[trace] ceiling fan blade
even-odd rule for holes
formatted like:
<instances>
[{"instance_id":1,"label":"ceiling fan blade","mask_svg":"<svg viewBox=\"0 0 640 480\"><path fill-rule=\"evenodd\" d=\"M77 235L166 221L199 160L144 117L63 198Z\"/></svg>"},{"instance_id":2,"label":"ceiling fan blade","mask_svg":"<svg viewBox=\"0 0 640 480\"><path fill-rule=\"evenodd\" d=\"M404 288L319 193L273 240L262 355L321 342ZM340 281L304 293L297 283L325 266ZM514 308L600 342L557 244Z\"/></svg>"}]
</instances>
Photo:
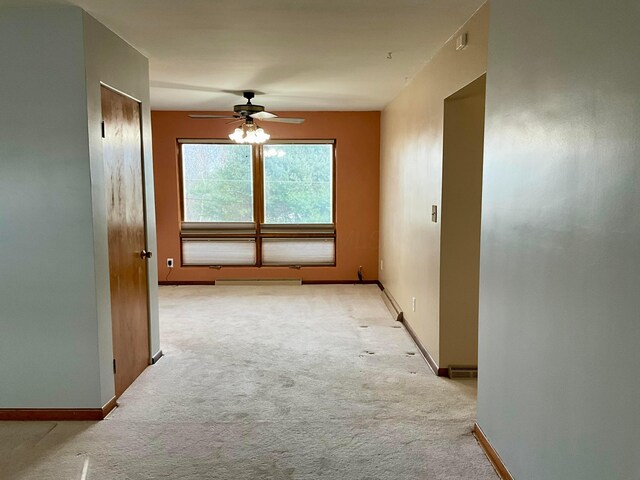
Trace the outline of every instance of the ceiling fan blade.
<instances>
[{"instance_id":1,"label":"ceiling fan blade","mask_svg":"<svg viewBox=\"0 0 640 480\"><path fill-rule=\"evenodd\" d=\"M210 118L225 119L234 119L239 117L232 115L217 115L197 114L189 114L188 116L191 118L202 118L206 119Z\"/></svg>"},{"instance_id":2,"label":"ceiling fan blade","mask_svg":"<svg viewBox=\"0 0 640 480\"><path fill-rule=\"evenodd\" d=\"M244 118L236 118L228 122L225 122L225 126L226 125L232 124L244 121Z\"/></svg>"},{"instance_id":3,"label":"ceiling fan blade","mask_svg":"<svg viewBox=\"0 0 640 480\"><path fill-rule=\"evenodd\" d=\"M272 122L286 123L295 124L300 124L306 121L302 118L280 117L275 117L273 118L266 118L260 119L261 121Z\"/></svg>"},{"instance_id":4,"label":"ceiling fan blade","mask_svg":"<svg viewBox=\"0 0 640 480\"><path fill-rule=\"evenodd\" d=\"M277 118L277 115L274 114L266 111L262 111L251 115L249 116L251 117L258 120L263 120L273 118Z\"/></svg>"}]
</instances>

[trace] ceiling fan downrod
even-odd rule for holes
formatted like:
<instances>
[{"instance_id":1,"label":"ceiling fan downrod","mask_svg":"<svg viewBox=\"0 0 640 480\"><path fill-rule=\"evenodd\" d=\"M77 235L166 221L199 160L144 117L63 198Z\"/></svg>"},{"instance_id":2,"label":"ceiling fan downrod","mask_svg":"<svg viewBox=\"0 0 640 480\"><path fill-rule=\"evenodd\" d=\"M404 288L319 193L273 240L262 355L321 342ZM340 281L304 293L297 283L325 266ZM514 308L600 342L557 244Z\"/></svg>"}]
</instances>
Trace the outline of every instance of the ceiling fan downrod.
<instances>
[{"instance_id":1,"label":"ceiling fan downrod","mask_svg":"<svg viewBox=\"0 0 640 480\"><path fill-rule=\"evenodd\" d=\"M243 97L246 99L248 104L251 104L251 98L252 100L255 96L255 93L252 91L244 91L243 93Z\"/></svg>"}]
</instances>

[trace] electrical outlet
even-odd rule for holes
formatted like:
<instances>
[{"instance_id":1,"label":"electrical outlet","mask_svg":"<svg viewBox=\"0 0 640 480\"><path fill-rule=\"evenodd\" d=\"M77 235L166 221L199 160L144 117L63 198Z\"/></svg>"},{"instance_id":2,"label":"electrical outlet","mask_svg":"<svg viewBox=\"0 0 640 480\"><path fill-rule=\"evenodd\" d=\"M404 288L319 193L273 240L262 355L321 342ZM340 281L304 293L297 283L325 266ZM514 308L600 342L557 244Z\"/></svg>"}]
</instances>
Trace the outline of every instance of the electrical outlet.
<instances>
[{"instance_id":1,"label":"electrical outlet","mask_svg":"<svg viewBox=\"0 0 640 480\"><path fill-rule=\"evenodd\" d=\"M415 312L416 310L416 298L414 297L412 297L412 311Z\"/></svg>"},{"instance_id":2,"label":"electrical outlet","mask_svg":"<svg viewBox=\"0 0 640 480\"><path fill-rule=\"evenodd\" d=\"M381 258L380 263L380 270L382 271L384 266L384 262Z\"/></svg>"},{"instance_id":3,"label":"electrical outlet","mask_svg":"<svg viewBox=\"0 0 640 480\"><path fill-rule=\"evenodd\" d=\"M173 268L174 266L174 259L172 258L167 258L166 263L167 267L169 268Z\"/></svg>"}]
</instances>

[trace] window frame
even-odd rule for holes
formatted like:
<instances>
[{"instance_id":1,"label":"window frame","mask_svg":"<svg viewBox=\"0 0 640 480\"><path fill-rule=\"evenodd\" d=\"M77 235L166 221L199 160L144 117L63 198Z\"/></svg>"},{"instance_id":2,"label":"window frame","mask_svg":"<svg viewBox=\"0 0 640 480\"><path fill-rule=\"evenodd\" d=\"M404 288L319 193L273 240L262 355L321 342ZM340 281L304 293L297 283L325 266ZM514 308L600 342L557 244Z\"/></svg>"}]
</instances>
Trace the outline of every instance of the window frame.
<instances>
[{"instance_id":1,"label":"window frame","mask_svg":"<svg viewBox=\"0 0 640 480\"><path fill-rule=\"evenodd\" d=\"M251 145L252 158L253 222L184 222L185 200L183 169L183 144L236 144L232 140L224 139L200 138L202 139L177 139L179 197L180 266L186 268L194 267L225 268L271 268L284 267L288 268L327 267L335 267L337 263L337 236L336 221L337 177L336 173L337 159L337 139L274 139L264 143ZM303 145L324 144L332 144L332 175L331 182L332 224L265 224L264 185L264 146L299 144ZM256 264L225 265L184 264L183 240L221 240L239 238L255 239L256 257ZM264 238L281 239L333 239L334 247L333 263L319 263L299 265L291 264L263 264L262 255L262 242Z\"/></svg>"}]
</instances>

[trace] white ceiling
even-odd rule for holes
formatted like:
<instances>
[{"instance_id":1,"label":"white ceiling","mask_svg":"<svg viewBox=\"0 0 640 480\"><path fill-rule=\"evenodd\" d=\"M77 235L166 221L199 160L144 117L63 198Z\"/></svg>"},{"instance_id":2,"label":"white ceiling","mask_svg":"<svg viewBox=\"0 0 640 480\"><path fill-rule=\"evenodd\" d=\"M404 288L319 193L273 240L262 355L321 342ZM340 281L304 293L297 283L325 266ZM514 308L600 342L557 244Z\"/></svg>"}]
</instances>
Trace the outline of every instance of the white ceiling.
<instances>
[{"instance_id":1,"label":"white ceiling","mask_svg":"<svg viewBox=\"0 0 640 480\"><path fill-rule=\"evenodd\" d=\"M233 93L245 90L264 92L253 102L267 105L270 110L380 110L388 103L485 0L0 0L0 6L16 6L71 3L80 6L130 43L150 59L151 96L153 108L167 110L230 110L235 103L244 103L243 99Z\"/></svg>"}]
</instances>

